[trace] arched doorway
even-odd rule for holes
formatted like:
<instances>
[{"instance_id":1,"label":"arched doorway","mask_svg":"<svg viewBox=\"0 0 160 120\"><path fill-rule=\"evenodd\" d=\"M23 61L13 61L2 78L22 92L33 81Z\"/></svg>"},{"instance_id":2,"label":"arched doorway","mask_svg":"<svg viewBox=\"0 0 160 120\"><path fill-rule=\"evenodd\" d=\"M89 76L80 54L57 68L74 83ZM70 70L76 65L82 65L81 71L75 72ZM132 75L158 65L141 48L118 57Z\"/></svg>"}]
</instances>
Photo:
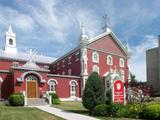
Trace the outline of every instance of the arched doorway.
<instances>
[{"instance_id":1,"label":"arched doorway","mask_svg":"<svg viewBox=\"0 0 160 120\"><path fill-rule=\"evenodd\" d=\"M27 98L37 98L38 96L38 80L37 76L36 76L32 74L28 75L27 75L25 79L26 79L26 84Z\"/></svg>"}]
</instances>

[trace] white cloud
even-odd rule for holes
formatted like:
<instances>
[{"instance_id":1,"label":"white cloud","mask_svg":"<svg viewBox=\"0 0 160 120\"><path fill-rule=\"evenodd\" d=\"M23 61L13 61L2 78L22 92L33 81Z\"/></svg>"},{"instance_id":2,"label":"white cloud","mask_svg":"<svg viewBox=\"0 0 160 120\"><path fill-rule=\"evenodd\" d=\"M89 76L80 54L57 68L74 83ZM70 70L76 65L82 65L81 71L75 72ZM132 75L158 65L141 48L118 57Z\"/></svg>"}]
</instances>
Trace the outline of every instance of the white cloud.
<instances>
[{"instance_id":1,"label":"white cloud","mask_svg":"<svg viewBox=\"0 0 160 120\"><path fill-rule=\"evenodd\" d=\"M136 75L136 79L139 81L146 81L146 50L150 49L151 48L157 47L157 37L153 35L147 35L143 37L145 38L140 42L142 43L136 46L132 46L131 49L132 54L130 62L131 68L131 72Z\"/></svg>"}]
</instances>

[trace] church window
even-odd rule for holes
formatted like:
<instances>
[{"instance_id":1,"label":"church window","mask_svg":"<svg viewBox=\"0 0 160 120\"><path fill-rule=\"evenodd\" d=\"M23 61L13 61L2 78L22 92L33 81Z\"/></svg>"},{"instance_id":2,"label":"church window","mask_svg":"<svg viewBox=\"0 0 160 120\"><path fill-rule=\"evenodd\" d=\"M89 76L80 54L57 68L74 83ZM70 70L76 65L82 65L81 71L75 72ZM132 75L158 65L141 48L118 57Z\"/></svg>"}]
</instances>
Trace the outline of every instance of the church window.
<instances>
[{"instance_id":1,"label":"church window","mask_svg":"<svg viewBox=\"0 0 160 120\"><path fill-rule=\"evenodd\" d=\"M62 67L65 67L65 60L63 60L62 63Z\"/></svg>"},{"instance_id":2,"label":"church window","mask_svg":"<svg viewBox=\"0 0 160 120\"><path fill-rule=\"evenodd\" d=\"M68 71L68 75L71 75L72 71L70 68Z\"/></svg>"},{"instance_id":3,"label":"church window","mask_svg":"<svg viewBox=\"0 0 160 120\"><path fill-rule=\"evenodd\" d=\"M93 52L92 55L92 61L98 63L99 63L99 54L97 52Z\"/></svg>"},{"instance_id":4,"label":"church window","mask_svg":"<svg viewBox=\"0 0 160 120\"><path fill-rule=\"evenodd\" d=\"M18 67L19 66L19 62L13 62L13 67Z\"/></svg>"},{"instance_id":5,"label":"church window","mask_svg":"<svg viewBox=\"0 0 160 120\"><path fill-rule=\"evenodd\" d=\"M64 72L63 70L62 75L65 75L65 71Z\"/></svg>"},{"instance_id":6,"label":"church window","mask_svg":"<svg viewBox=\"0 0 160 120\"><path fill-rule=\"evenodd\" d=\"M59 70L59 63L57 63L57 70Z\"/></svg>"},{"instance_id":7,"label":"church window","mask_svg":"<svg viewBox=\"0 0 160 120\"><path fill-rule=\"evenodd\" d=\"M111 55L108 55L107 58L107 64L109 65L113 65L113 59Z\"/></svg>"},{"instance_id":8,"label":"church window","mask_svg":"<svg viewBox=\"0 0 160 120\"><path fill-rule=\"evenodd\" d=\"M119 66L122 67L124 67L124 59L122 58L120 58L119 62Z\"/></svg>"},{"instance_id":9,"label":"church window","mask_svg":"<svg viewBox=\"0 0 160 120\"><path fill-rule=\"evenodd\" d=\"M122 68L120 71L120 75L122 82L126 81L124 79L124 70Z\"/></svg>"},{"instance_id":10,"label":"church window","mask_svg":"<svg viewBox=\"0 0 160 120\"><path fill-rule=\"evenodd\" d=\"M99 75L99 67L96 65L94 65L93 68L93 72L97 72Z\"/></svg>"},{"instance_id":11,"label":"church window","mask_svg":"<svg viewBox=\"0 0 160 120\"><path fill-rule=\"evenodd\" d=\"M68 57L68 64L71 64L71 57L72 56Z\"/></svg>"},{"instance_id":12,"label":"church window","mask_svg":"<svg viewBox=\"0 0 160 120\"><path fill-rule=\"evenodd\" d=\"M13 45L13 39L9 39L9 45Z\"/></svg>"},{"instance_id":13,"label":"church window","mask_svg":"<svg viewBox=\"0 0 160 120\"><path fill-rule=\"evenodd\" d=\"M49 83L49 91L52 92L56 92L56 89L57 81L53 80L50 80Z\"/></svg>"},{"instance_id":14,"label":"church window","mask_svg":"<svg viewBox=\"0 0 160 120\"><path fill-rule=\"evenodd\" d=\"M77 82L73 80L69 83L70 85L70 95L71 97L75 97L76 95L76 86Z\"/></svg>"}]
</instances>

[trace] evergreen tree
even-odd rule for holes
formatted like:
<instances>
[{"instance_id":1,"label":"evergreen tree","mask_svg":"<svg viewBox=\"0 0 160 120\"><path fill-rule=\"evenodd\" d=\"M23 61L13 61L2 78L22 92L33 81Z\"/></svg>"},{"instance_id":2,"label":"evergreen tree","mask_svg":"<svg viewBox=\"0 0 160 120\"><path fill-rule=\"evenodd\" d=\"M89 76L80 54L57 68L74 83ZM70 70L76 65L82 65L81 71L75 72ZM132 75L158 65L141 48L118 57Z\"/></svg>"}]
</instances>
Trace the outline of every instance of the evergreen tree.
<instances>
[{"instance_id":1,"label":"evergreen tree","mask_svg":"<svg viewBox=\"0 0 160 120\"><path fill-rule=\"evenodd\" d=\"M84 93L83 91L82 103L85 108L91 111L96 105L103 104L105 103L105 97L104 90L101 79L100 78L97 72L93 72L89 77L86 83Z\"/></svg>"}]
</instances>

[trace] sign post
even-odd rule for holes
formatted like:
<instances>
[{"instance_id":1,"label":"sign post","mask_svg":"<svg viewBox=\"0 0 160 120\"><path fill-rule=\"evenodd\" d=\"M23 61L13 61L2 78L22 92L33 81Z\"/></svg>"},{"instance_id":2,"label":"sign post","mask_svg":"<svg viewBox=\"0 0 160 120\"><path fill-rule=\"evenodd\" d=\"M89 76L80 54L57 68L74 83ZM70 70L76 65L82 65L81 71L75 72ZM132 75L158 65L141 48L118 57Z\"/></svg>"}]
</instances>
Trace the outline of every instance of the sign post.
<instances>
[{"instance_id":1,"label":"sign post","mask_svg":"<svg viewBox=\"0 0 160 120\"><path fill-rule=\"evenodd\" d=\"M120 80L115 80L113 84L113 93L112 91L113 95L112 93L113 101L115 103L124 104L125 95L123 94L125 94L125 90L124 83Z\"/></svg>"}]
</instances>

